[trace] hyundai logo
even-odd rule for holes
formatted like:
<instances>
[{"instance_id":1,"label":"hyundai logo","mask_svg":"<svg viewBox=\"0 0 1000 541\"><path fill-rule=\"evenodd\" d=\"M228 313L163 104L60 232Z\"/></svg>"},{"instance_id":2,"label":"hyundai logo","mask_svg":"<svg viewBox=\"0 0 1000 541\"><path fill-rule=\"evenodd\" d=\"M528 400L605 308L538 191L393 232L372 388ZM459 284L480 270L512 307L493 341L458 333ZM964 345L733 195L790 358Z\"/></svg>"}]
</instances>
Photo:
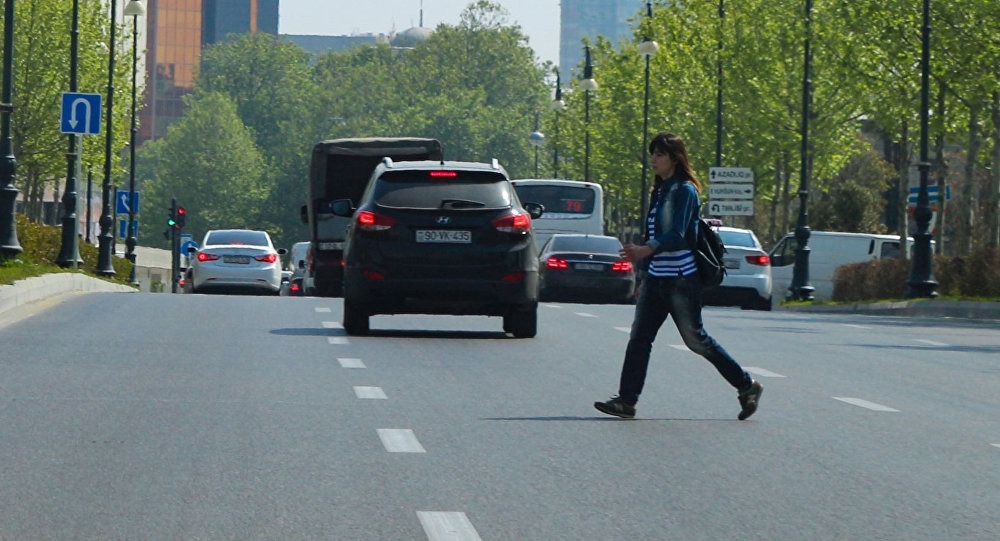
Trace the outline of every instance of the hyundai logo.
<instances>
[{"instance_id":1,"label":"hyundai logo","mask_svg":"<svg viewBox=\"0 0 1000 541\"><path fill-rule=\"evenodd\" d=\"M450 223L451 222L451 218L447 216L440 216L436 218L436 223L440 225L446 225Z\"/></svg>"}]
</instances>

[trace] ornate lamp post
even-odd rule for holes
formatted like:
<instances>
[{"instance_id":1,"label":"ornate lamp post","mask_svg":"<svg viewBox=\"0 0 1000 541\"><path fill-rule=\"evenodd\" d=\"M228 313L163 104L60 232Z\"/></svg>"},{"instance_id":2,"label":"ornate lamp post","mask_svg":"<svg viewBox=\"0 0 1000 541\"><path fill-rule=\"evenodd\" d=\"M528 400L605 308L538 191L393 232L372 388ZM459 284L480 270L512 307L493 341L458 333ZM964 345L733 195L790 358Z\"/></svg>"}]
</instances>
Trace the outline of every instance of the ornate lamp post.
<instances>
[{"instance_id":1,"label":"ornate lamp post","mask_svg":"<svg viewBox=\"0 0 1000 541\"><path fill-rule=\"evenodd\" d=\"M145 15L145 11L140 0L130 0L124 11L124 15L133 17L132 48L132 73L131 106L130 156L129 165L129 198L126 249L126 258L132 263L129 280L131 284L138 285L135 267L136 260L135 249L137 242L135 228L136 197L135 188L135 161L137 128L136 119L137 63L138 17Z\"/></svg>"},{"instance_id":2,"label":"ornate lamp post","mask_svg":"<svg viewBox=\"0 0 1000 541\"><path fill-rule=\"evenodd\" d=\"M921 99L920 122L921 127L920 144L920 158L919 169L920 173L918 198L914 214L917 230L913 237L915 241L911 274L908 282L909 288L908 297L937 297L935 290L937 284L932 275L932 264L930 243L932 235L928 230L932 214L929 204L928 184L930 167L928 147L929 131L928 121L929 109L930 34L930 0L923 0L923 9L921 79Z\"/></svg>"},{"instance_id":3,"label":"ornate lamp post","mask_svg":"<svg viewBox=\"0 0 1000 541\"><path fill-rule=\"evenodd\" d=\"M561 84L559 71L556 69L556 82L554 99L550 106L554 112L554 128L553 151L553 178L558 178L558 143L559 131L558 126L559 114L565 107L565 103L562 98Z\"/></svg>"},{"instance_id":4,"label":"ornate lamp post","mask_svg":"<svg viewBox=\"0 0 1000 541\"><path fill-rule=\"evenodd\" d=\"M19 192L14 186L17 163L14 155L11 131L13 63L14 0L5 0L4 22L4 41L2 75L2 96L0 96L0 260L19 255L23 250L17 239L15 216L15 202Z\"/></svg>"},{"instance_id":5,"label":"ornate lamp post","mask_svg":"<svg viewBox=\"0 0 1000 541\"><path fill-rule=\"evenodd\" d=\"M807 207L808 201L809 154L808 149L809 122L810 106L812 97L810 73L811 67L811 50L810 45L812 0L806 0L805 9L805 43L802 109L801 144L801 175L799 195L800 199L800 206L795 236L797 243L793 273L793 279L789 289L792 297L796 300L812 300L814 289L809 283L809 253L808 240L810 236Z\"/></svg>"},{"instance_id":6,"label":"ornate lamp post","mask_svg":"<svg viewBox=\"0 0 1000 541\"><path fill-rule=\"evenodd\" d=\"M598 87L597 81L593 78L593 68L590 47L585 45L585 65L581 87L585 92L585 145L584 180L590 182L590 169L589 165L590 159L590 97L591 91L596 91Z\"/></svg>"},{"instance_id":7,"label":"ornate lamp post","mask_svg":"<svg viewBox=\"0 0 1000 541\"><path fill-rule=\"evenodd\" d=\"M112 230L113 222L111 204L110 186L112 171L113 121L115 46L116 23L115 18L117 11L116 0L110 0L111 22L110 26L108 74L105 132L105 150L104 177L102 191L102 213L99 220L100 230L98 237L99 247L96 273L110 277L116 273L112 261Z\"/></svg>"},{"instance_id":8,"label":"ornate lamp post","mask_svg":"<svg viewBox=\"0 0 1000 541\"><path fill-rule=\"evenodd\" d=\"M648 141L649 100L650 88L650 59L658 51L659 45L645 34L642 41L638 46L638 53L644 57L645 66L644 81L643 129L640 144L641 175L640 206L640 223L644 222L647 212L646 206L647 202L647 171L649 163L646 146ZM647 13L646 22L651 21L653 15L651 2L646 2Z\"/></svg>"},{"instance_id":9,"label":"ornate lamp post","mask_svg":"<svg viewBox=\"0 0 1000 541\"><path fill-rule=\"evenodd\" d=\"M62 198L64 209L62 224L61 248L56 262L62 267L68 267L77 268L83 261L80 257L79 253L77 209L77 187L76 166L78 157L77 150L78 134L69 134L68 139L66 188ZM77 92L79 26L79 0L73 0L70 55L70 92Z\"/></svg>"},{"instance_id":10,"label":"ornate lamp post","mask_svg":"<svg viewBox=\"0 0 1000 541\"><path fill-rule=\"evenodd\" d=\"M544 144L545 137L543 133L539 131L539 113L536 109L534 117L534 131L529 136L529 141L534 147L534 177L538 178L539 174L538 151L540 146Z\"/></svg>"},{"instance_id":11,"label":"ornate lamp post","mask_svg":"<svg viewBox=\"0 0 1000 541\"><path fill-rule=\"evenodd\" d=\"M723 36L725 15L724 0L719 0L718 12L719 18L719 24L717 48L717 85L716 108L716 150L715 163L716 167L722 167L723 109L723 65L722 61L723 41Z\"/></svg>"}]
</instances>

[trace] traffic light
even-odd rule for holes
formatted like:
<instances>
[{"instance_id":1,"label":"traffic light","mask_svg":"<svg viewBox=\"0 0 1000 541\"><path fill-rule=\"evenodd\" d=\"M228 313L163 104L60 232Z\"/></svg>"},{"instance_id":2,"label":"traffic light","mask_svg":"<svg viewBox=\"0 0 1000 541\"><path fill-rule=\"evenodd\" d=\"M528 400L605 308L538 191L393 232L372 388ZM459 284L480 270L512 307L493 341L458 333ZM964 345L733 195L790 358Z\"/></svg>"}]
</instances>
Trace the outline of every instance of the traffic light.
<instances>
[{"instance_id":1,"label":"traffic light","mask_svg":"<svg viewBox=\"0 0 1000 541\"><path fill-rule=\"evenodd\" d=\"M173 229L177 227L177 212L176 203L172 203L171 207L168 208L168 216L166 224L167 224L168 228Z\"/></svg>"},{"instance_id":2,"label":"traffic light","mask_svg":"<svg viewBox=\"0 0 1000 541\"><path fill-rule=\"evenodd\" d=\"M186 213L186 209L183 207L177 207L176 209L174 221L175 221L174 227L177 229L183 228L185 224Z\"/></svg>"}]
</instances>

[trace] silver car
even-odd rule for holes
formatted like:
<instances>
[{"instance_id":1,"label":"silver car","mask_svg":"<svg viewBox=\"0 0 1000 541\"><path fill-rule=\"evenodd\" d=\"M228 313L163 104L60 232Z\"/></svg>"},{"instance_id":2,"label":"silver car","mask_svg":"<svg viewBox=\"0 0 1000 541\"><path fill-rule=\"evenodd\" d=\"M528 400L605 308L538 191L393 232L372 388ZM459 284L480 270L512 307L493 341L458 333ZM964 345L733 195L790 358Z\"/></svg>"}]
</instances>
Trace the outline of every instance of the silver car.
<instances>
[{"instance_id":1,"label":"silver car","mask_svg":"<svg viewBox=\"0 0 1000 541\"><path fill-rule=\"evenodd\" d=\"M720 286L706 290L704 296L705 305L738 306L745 309L772 310L772 280L770 259L752 230L723 226L715 227L721 237L726 249L724 260L727 270L727 274Z\"/></svg>"},{"instance_id":2,"label":"silver car","mask_svg":"<svg viewBox=\"0 0 1000 541\"><path fill-rule=\"evenodd\" d=\"M191 249L190 266L191 289L193 293L216 292L242 292L272 295L277 295L281 289L282 275L280 256L288 252L284 249L275 249L268 234L263 231L240 229L212 230L206 233L199 250Z\"/></svg>"}]
</instances>

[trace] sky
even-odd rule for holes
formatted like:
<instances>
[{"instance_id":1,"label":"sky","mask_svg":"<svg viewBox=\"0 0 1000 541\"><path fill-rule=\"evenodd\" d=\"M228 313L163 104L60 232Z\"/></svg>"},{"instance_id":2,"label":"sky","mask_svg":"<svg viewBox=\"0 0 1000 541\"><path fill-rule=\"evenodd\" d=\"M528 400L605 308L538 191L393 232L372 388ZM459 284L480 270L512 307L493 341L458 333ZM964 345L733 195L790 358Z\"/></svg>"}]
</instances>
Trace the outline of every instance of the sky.
<instances>
[{"instance_id":1,"label":"sky","mask_svg":"<svg viewBox=\"0 0 1000 541\"><path fill-rule=\"evenodd\" d=\"M389 33L393 30L400 31L419 25L421 0L279 0L279 34L340 35ZM520 25L540 60L558 63L560 13L558 0L492 0L501 5L508 11L511 22ZM422 0L424 17L423 26L433 28L442 23L454 25L458 24L461 13L473 0Z\"/></svg>"}]
</instances>

